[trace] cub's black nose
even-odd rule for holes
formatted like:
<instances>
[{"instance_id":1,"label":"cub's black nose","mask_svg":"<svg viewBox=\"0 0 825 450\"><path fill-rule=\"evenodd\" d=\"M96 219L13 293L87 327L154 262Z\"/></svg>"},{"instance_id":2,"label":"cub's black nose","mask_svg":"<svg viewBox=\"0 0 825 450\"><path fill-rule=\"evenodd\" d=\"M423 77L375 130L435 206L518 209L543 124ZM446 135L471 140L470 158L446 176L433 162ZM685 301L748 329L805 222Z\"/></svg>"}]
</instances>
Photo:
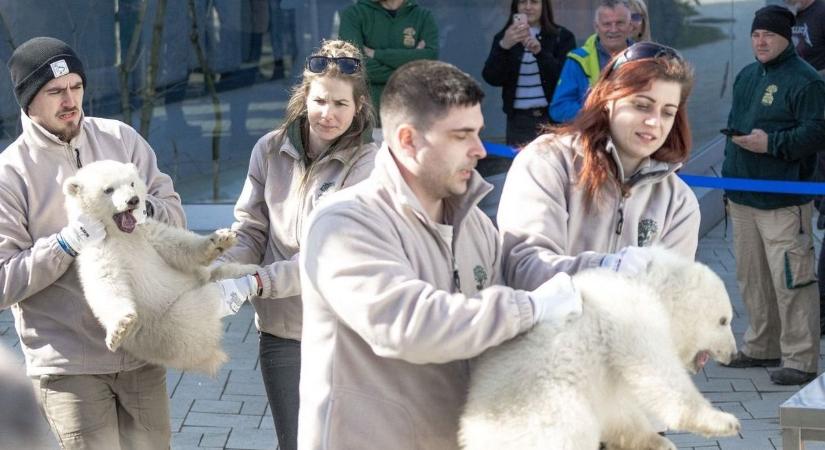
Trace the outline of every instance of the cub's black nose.
<instances>
[{"instance_id":1,"label":"cub's black nose","mask_svg":"<svg viewBox=\"0 0 825 450\"><path fill-rule=\"evenodd\" d=\"M139 199L137 196L133 196L127 203L128 205L132 207L137 206L138 202L139 204Z\"/></svg>"}]
</instances>

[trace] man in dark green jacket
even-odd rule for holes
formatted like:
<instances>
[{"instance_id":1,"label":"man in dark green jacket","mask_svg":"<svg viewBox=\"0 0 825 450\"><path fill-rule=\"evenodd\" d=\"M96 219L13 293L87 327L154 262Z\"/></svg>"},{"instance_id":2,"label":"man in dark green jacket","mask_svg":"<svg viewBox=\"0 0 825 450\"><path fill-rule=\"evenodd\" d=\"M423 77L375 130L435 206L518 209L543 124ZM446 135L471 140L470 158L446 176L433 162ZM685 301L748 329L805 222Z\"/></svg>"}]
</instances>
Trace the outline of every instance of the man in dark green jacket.
<instances>
[{"instance_id":1,"label":"man in dark green jacket","mask_svg":"<svg viewBox=\"0 0 825 450\"><path fill-rule=\"evenodd\" d=\"M771 194L728 190L727 194L734 232L734 248L737 264L737 279L750 319L743 346L737 357L729 365L733 367L776 366L784 367L771 373L771 380L777 384L799 384L812 380L817 375L819 352L819 305L811 221L813 204L811 195ZM725 177L790 181L810 180L814 172L817 152L825 141L825 83L811 66L798 57L790 42L794 16L786 8L772 4L757 11L752 26L752 45L757 61L745 67L738 75L734 85L732 106L727 127L745 133L728 139L722 172Z\"/></svg>"},{"instance_id":2,"label":"man in dark green jacket","mask_svg":"<svg viewBox=\"0 0 825 450\"><path fill-rule=\"evenodd\" d=\"M378 118L381 94L388 79L395 69L408 62L421 59L438 59L438 29L432 14L429 10L418 6L414 0L358 0L358 2L342 11L338 38L351 42L362 50L367 58L366 62L367 74L375 113Z\"/></svg>"}]
</instances>

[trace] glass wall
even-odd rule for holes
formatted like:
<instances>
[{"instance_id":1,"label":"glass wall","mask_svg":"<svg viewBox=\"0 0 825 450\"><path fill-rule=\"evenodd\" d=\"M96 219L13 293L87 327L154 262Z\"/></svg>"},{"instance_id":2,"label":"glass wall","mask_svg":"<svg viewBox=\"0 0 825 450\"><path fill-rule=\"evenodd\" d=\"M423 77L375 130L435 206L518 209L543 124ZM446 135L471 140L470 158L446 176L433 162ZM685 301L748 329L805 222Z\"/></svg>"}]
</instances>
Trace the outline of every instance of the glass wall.
<instances>
[{"instance_id":1,"label":"glass wall","mask_svg":"<svg viewBox=\"0 0 825 450\"><path fill-rule=\"evenodd\" d=\"M78 51L86 67L88 82L84 109L87 115L116 118L132 124L154 147L162 170L172 175L185 203L233 203L240 193L251 149L259 137L280 124L290 87L300 75L302 62L322 38L337 36L338 11L353 2L346 0L73 0L58 2L47 0L0 0L0 57L5 63L15 46L36 35L50 35L66 41ZM654 39L680 49L696 67L697 81L689 108L695 139L694 152L718 140L718 129L724 126L729 108L731 86L736 73L753 59L748 36L754 11L765 4L766 0L648 0ZM432 10L440 28L440 58L455 64L480 80L481 71L495 33L506 23L510 0L419 0L419 4ZM557 22L572 30L580 43L591 33L595 0L553 0ZM18 112L6 70L0 70L0 144L4 147L18 135ZM503 142L505 124L499 89L483 84L488 94L483 106L486 121L485 140Z\"/></svg>"}]
</instances>

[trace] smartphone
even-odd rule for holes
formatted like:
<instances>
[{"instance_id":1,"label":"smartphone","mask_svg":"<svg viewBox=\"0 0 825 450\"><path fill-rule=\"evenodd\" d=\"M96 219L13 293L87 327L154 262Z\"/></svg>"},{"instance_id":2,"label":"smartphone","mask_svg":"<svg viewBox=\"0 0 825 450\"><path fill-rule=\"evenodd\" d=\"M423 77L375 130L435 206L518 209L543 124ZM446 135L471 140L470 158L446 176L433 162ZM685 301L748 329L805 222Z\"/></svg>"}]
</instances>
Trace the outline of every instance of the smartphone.
<instances>
[{"instance_id":1,"label":"smartphone","mask_svg":"<svg viewBox=\"0 0 825 450\"><path fill-rule=\"evenodd\" d=\"M742 136L748 134L741 131L734 129L729 128L725 128L720 130L720 134L721 133L727 136Z\"/></svg>"},{"instance_id":2,"label":"smartphone","mask_svg":"<svg viewBox=\"0 0 825 450\"><path fill-rule=\"evenodd\" d=\"M514 13L513 16L513 23L520 24L526 24L527 22L527 18L526 14L522 13Z\"/></svg>"}]
</instances>

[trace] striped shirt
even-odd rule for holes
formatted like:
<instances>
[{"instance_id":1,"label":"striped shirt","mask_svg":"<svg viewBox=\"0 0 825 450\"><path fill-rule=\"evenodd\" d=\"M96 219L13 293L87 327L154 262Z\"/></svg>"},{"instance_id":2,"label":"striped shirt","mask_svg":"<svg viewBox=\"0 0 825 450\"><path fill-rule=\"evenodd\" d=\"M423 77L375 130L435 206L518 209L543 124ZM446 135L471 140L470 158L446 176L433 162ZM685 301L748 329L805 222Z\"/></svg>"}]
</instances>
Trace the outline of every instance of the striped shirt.
<instances>
[{"instance_id":1,"label":"striped shirt","mask_svg":"<svg viewBox=\"0 0 825 450\"><path fill-rule=\"evenodd\" d=\"M520 68L519 76L515 93L514 103L513 105L514 109L527 109L544 107L548 106L548 102L545 96L540 77L540 70L538 64L534 55L525 48ZM531 26L530 31L535 37L539 34L540 28Z\"/></svg>"}]
</instances>

